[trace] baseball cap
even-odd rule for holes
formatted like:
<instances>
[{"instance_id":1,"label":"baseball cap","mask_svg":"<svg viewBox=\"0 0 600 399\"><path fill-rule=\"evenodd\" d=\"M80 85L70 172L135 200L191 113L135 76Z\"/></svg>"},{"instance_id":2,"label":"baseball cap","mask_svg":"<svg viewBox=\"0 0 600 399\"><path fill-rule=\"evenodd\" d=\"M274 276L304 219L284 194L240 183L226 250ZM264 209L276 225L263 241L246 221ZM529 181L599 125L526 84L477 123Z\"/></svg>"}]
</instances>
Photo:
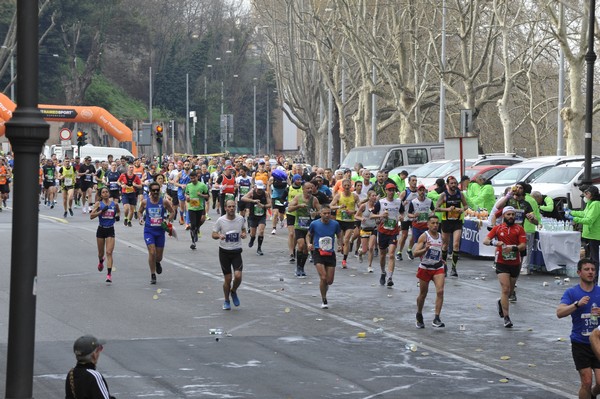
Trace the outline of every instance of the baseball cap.
<instances>
[{"instance_id":1,"label":"baseball cap","mask_svg":"<svg viewBox=\"0 0 600 399\"><path fill-rule=\"evenodd\" d=\"M511 206L505 206L502 210L502 215L503 215L508 212L515 212L515 208Z\"/></svg>"},{"instance_id":2,"label":"baseball cap","mask_svg":"<svg viewBox=\"0 0 600 399\"><path fill-rule=\"evenodd\" d=\"M425 185L422 183L421 183L417 186L417 190L422 189L420 188L426 189Z\"/></svg>"},{"instance_id":3,"label":"baseball cap","mask_svg":"<svg viewBox=\"0 0 600 399\"><path fill-rule=\"evenodd\" d=\"M385 187L386 191L388 189L397 189L396 185L392 183L388 183L388 185L387 183Z\"/></svg>"},{"instance_id":4,"label":"baseball cap","mask_svg":"<svg viewBox=\"0 0 600 399\"><path fill-rule=\"evenodd\" d=\"M263 190L265 189L265 185L264 182L260 181L257 181L255 184L256 189Z\"/></svg>"},{"instance_id":5,"label":"baseball cap","mask_svg":"<svg viewBox=\"0 0 600 399\"><path fill-rule=\"evenodd\" d=\"M104 340L100 340L92 335L85 335L78 338L74 343L73 350L76 356L84 356L88 355L106 343Z\"/></svg>"},{"instance_id":6,"label":"baseball cap","mask_svg":"<svg viewBox=\"0 0 600 399\"><path fill-rule=\"evenodd\" d=\"M265 164L265 160L264 159L260 159L259 162L259 164Z\"/></svg>"},{"instance_id":7,"label":"baseball cap","mask_svg":"<svg viewBox=\"0 0 600 399\"><path fill-rule=\"evenodd\" d=\"M229 165L224 168L227 170L231 170L235 168L231 165Z\"/></svg>"}]
</instances>

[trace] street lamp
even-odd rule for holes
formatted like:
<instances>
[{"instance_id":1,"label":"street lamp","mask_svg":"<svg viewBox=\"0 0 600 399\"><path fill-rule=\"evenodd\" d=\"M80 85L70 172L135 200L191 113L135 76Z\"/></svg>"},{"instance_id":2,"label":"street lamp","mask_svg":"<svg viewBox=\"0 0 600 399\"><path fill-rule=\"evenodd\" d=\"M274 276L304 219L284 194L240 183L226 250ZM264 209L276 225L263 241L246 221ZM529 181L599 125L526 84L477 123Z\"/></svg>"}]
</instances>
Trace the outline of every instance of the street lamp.
<instances>
[{"instance_id":1,"label":"street lamp","mask_svg":"<svg viewBox=\"0 0 600 399\"><path fill-rule=\"evenodd\" d=\"M253 154L255 158L257 154L256 130L256 84L257 78L254 78L253 91Z\"/></svg>"}]
</instances>

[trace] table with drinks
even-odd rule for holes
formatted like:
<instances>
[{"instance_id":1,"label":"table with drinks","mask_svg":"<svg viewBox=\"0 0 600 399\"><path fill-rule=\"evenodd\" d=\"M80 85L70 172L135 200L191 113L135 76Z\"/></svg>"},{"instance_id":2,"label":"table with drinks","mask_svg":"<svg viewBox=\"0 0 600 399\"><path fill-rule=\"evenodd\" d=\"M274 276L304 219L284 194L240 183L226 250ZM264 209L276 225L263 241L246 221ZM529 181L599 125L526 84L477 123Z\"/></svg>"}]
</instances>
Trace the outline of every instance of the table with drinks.
<instances>
[{"instance_id":1,"label":"table with drinks","mask_svg":"<svg viewBox=\"0 0 600 399\"><path fill-rule=\"evenodd\" d=\"M541 270L552 271L575 265L580 258L581 236L579 232L573 231L571 223L543 218L540 229L536 230L534 250L531 256L531 263ZM486 257L494 257L495 247L482 245L483 240L488 233L489 221L472 218L466 218L464 222L460 247L460 251L473 256Z\"/></svg>"}]
</instances>

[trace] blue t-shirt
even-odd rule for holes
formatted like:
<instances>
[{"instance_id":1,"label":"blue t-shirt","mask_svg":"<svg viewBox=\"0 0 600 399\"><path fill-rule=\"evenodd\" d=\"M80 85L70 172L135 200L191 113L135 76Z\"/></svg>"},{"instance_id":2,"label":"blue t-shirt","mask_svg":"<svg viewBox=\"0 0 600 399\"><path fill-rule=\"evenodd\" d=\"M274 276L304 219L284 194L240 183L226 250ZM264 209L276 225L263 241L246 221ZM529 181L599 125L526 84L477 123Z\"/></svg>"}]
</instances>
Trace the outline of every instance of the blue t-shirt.
<instances>
[{"instance_id":1,"label":"blue t-shirt","mask_svg":"<svg viewBox=\"0 0 600 399\"><path fill-rule=\"evenodd\" d=\"M327 224L322 222L321 219L317 219L310 224L309 228L309 232L313 239L313 244L315 249L322 249L331 252L335 252L335 235L341 232L341 228L338 222L332 219Z\"/></svg>"},{"instance_id":2,"label":"blue t-shirt","mask_svg":"<svg viewBox=\"0 0 600 399\"><path fill-rule=\"evenodd\" d=\"M598 320L592 320L590 316L591 314L592 304L596 304L600 306L600 286L594 286L594 289L590 292L584 291L579 284L566 290L561 299L560 303L563 304L570 305L585 296L589 296L590 298L589 302L585 305L580 305L571 315L573 327L570 337L571 341L590 345L589 337L594 329L598 327Z\"/></svg>"}]
</instances>

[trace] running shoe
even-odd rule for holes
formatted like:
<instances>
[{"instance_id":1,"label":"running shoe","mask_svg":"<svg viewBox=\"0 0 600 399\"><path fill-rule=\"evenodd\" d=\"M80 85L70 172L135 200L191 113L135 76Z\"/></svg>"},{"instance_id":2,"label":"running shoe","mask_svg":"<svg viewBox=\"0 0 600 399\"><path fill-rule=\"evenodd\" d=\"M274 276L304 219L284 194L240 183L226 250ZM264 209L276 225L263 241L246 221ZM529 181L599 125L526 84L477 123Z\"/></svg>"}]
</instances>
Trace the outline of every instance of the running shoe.
<instances>
[{"instance_id":1,"label":"running shoe","mask_svg":"<svg viewBox=\"0 0 600 399\"><path fill-rule=\"evenodd\" d=\"M456 267L452 267L451 270L450 276L451 275L453 277L458 277L458 273L457 272Z\"/></svg>"},{"instance_id":2,"label":"running shoe","mask_svg":"<svg viewBox=\"0 0 600 399\"><path fill-rule=\"evenodd\" d=\"M386 274L384 273L382 273L380 277L380 280L379 281L381 286L384 286L386 282Z\"/></svg>"},{"instance_id":3,"label":"running shoe","mask_svg":"<svg viewBox=\"0 0 600 399\"><path fill-rule=\"evenodd\" d=\"M517 298L516 293L514 290L510 295L508 299L511 302L517 302Z\"/></svg>"},{"instance_id":4,"label":"running shoe","mask_svg":"<svg viewBox=\"0 0 600 399\"><path fill-rule=\"evenodd\" d=\"M132 222L129 220L128 219L127 225L128 227L132 227Z\"/></svg>"},{"instance_id":5,"label":"running shoe","mask_svg":"<svg viewBox=\"0 0 600 399\"><path fill-rule=\"evenodd\" d=\"M302 273L302 272L299 266L296 267L296 271L295 273L296 277L301 277Z\"/></svg>"},{"instance_id":6,"label":"running shoe","mask_svg":"<svg viewBox=\"0 0 600 399\"><path fill-rule=\"evenodd\" d=\"M507 316L505 317L504 318L504 327L507 328L511 328L513 327L513 323L512 322L508 316Z\"/></svg>"},{"instance_id":7,"label":"running shoe","mask_svg":"<svg viewBox=\"0 0 600 399\"><path fill-rule=\"evenodd\" d=\"M240 301L236 291L232 291L230 292L231 296L231 299L235 307L240 306Z\"/></svg>"},{"instance_id":8,"label":"running shoe","mask_svg":"<svg viewBox=\"0 0 600 399\"><path fill-rule=\"evenodd\" d=\"M388 277L387 283L387 287L391 287L394 286L394 283L391 277L389 279Z\"/></svg>"},{"instance_id":9,"label":"running shoe","mask_svg":"<svg viewBox=\"0 0 600 399\"><path fill-rule=\"evenodd\" d=\"M155 274L151 274L151 280L150 284L153 285L155 285L157 283L157 279Z\"/></svg>"},{"instance_id":10,"label":"running shoe","mask_svg":"<svg viewBox=\"0 0 600 399\"><path fill-rule=\"evenodd\" d=\"M124 218L124 226L127 226L128 224L128 219L126 218Z\"/></svg>"},{"instance_id":11,"label":"running shoe","mask_svg":"<svg viewBox=\"0 0 600 399\"><path fill-rule=\"evenodd\" d=\"M63 218L67 218L67 212L65 211L63 215Z\"/></svg>"},{"instance_id":12,"label":"running shoe","mask_svg":"<svg viewBox=\"0 0 600 399\"><path fill-rule=\"evenodd\" d=\"M134 212L134 218L137 219L138 219L138 214L136 209Z\"/></svg>"},{"instance_id":13,"label":"running shoe","mask_svg":"<svg viewBox=\"0 0 600 399\"><path fill-rule=\"evenodd\" d=\"M206 220L212 220L212 218L211 217L207 215L206 218Z\"/></svg>"},{"instance_id":14,"label":"running shoe","mask_svg":"<svg viewBox=\"0 0 600 399\"><path fill-rule=\"evenodd\" d=\"M252 237L251 238L248 244L248 247L251 248L253 247L255 239L256 238Z\"/></svg>"},{"instance_id":15,"label":"running shoe","mask_svg":"<svg viewBox=\"0 0 600 399\"><path fill-rule=\"evenodd\" d=\"M497 304L497 306L499 317L503 318L504 316L504 315L501 303L501 299L498 299Z\"/></svg>"},{"instance_id":16,"label":"running shoe","mask_svg":"<svg viewBox=\"0 0 600 399\"><path fill-rule=\"evenodd\" d=\"M424 329L425 327L425 326L422 313L417 313L416 316L416 328L420 329Z\"/></svg>"},{"instance_id":17,"label":"running shoe","mask_svg":"<svg viewBox=\"0 0 600 399\"><path fill-rule=\"evenodd\" d=\"M347 262L346 260L342 260L342 268L345 269L347 268Z\"/></svg>"},{"instance_id":18,"label":"running shoe","mask_svg":"<svg viewBox=\"0 0 600 399\"><path fill-rule=\"evenodd\" d=\"M373 269L372 266L368 266L367 271L369 273L373 273Z\"/></svg>"},{"instance_id":19,"label":"running shoe","mask_svg":"<svg viewBox=\"0 0 600 399\"><path fill-rule=\"evenodd\" d=\"M322 301L321 308L324 309L328 309L328 304L327 299L324 298Z\"/></svg>"},{"instance_id":20,"label":"running shoe","mask_svg":"<svg viewBox=\"0 0 600 399\"><path fill-rule=\"evenodd\" d=\"M54 209L54 205L53 203L50 207L50 209ZM0 207L0 209L1 209L1 208Z\"/></svg>"},{"instance_id":21,"label":"running shoe","mask_svg":"<svg viewBox=\"0 0 600 399\"><path fill-rule=\"evenodd\" d=\"M83 206L82 209L82 213L85 214L87 213L87 206Z\"/></svg>"},{"instance_id":22,"label":"running shoe","mask_svg":"<svg viewBox=\"0 0 600 399\"><path fill-rule=\"evenodd\" d=\"M104 263L104 258L102 258L99 262L97 266L98 271L101 272L103 271L104 267L103 261Z\"/></svg>"},{"instance_id":23,"label":"running shoe","mask_svg":"<svg viewBox=\"0 0 600 399\"><path fill-rule=\"evenodd\" d=\"M306 274L304 268L304 266L301 266L300 268L301 274L300 278L306 278Z\"/></svg>"},{"instance_id":24,"label":"running shoe","mask_svg":"<svg viewBox=\"0 0 600 399\"><path fill-rule=\"evenodd\" d=\"M414 256L412 252L413 251L409 249L408 251L407 249L407 255L409 259L410 260L414 260Z\"/></svg>"},{"instance_id":25,"label":"running shoe","mask_svg":"<svg viewBox=\"0 0 600 399\"><path fill-rule=\"evenodd\" d=\"M193 243L190 245L190 249L195 250L196 249L196 245L197 244Z\"/></svg>"},{"instance_id":26,"label":"running shoe","mask_svg":"<svg viewBox=\"0 0 600 399\"><path fill-rule=\"evenodd\" d=\"M70 216L74 216L74 212L73 212L72 208L69 208L69 212Z\"/></svg>"},{"instance_id":27,"label":"running shoe","mask_svg":"<svg viewBox=\"0 0 600 399\"><path fill-rule=\"evenodd\" d=\"M112 283L112 279L111 274L107 274L106 281L108 283Z\"/></svg>"},{"instance_id":28,"label":"running shoe","mask_svg":"<svg viewBox=\"0 0 600 399\"><path fill-rule=\"evenodd\" d=\"M274 228L271 233L273 235L275 235L277 232L276 228L275 230Z\"/></svg>"},{"instance_id":29,"label":"running shoe","mask_svg":"<svg viewBox=\"0 0 600 399\"><path fill-rule=\"evenodd\" d=\"M230 301L224 301L222 309L225 310L231 310L231 306Z\"/></svg>"},{"instance_id":30,"label":"running shoe","mask_svg":"<svg viewBox=\"0 0 600 399\"><path fill-rule=\"evenodd\" d=\"M263 256L264 255L261 249L262 248L258 248L257 250L257 254L260 256Z\"/></svg>"},{"instance_id":31,"label":"running shoe","mask_svg":"<svg viewBox=\"0 0 600 399\"><path fill-rule=\"evenodd\" d=\"M441 328L445 327L445 324L442 322L441 321L439 317L435 317L433 321L432 322L432 326L437 328Z\"/></svg>"},{"instance_id":32,"label":"running shoe","mask_svg":"<svg viewBox=\"0 0 600 399\"><path fill-rule=\"evenodd\" d=\"M156 262L156 273L158 274L162 274L162 270L163 272L162 266L160 262Z\"/></svg>"},{"instance_id":33,"label":"running shoe","mask_svg":"<svg viewBox=\"0 0 600 399\"><path fill-rule=\"evenodd\" d=\"M281 220L279 224L279 227L282 229L284 226L284 220Z\"/></svg>"},{"instance_id":34,"label":"running shoe","mask_svg":"<svg viewBox=\"0 0 600 399\"><path fill-rule=\"evenodd\" d=\"M295 263L296 261L295 257L292 253L290 256L289 263Z\"/></svg>"},{"instance_id":35,"label":"running shoe","mask_svg":"<svg viewBox=\"0 0 600 399\"><path fill-rule=\"evenodd\" d=\"M397 252L396 256L396 260L401 261L403 260L402 254L401 252Z\"/></svg>"}]
</instances>

